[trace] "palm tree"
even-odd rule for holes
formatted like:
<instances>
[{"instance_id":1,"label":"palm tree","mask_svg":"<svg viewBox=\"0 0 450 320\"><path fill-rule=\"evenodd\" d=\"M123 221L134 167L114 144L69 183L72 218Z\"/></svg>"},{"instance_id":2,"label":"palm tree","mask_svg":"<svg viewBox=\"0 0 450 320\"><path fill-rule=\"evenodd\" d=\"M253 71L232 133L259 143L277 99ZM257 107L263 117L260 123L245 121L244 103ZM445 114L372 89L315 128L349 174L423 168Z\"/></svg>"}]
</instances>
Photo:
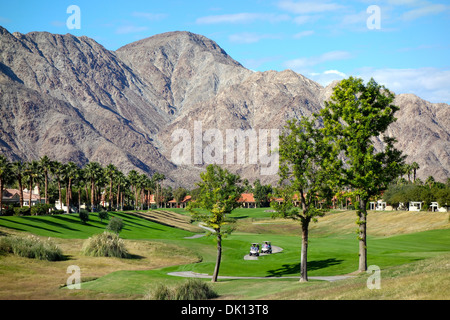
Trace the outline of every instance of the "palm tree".
<instances>
[{"instance_id":1,"label":"palm tree","mask_svg":"<svg viewBox=\"0 0 450 320\"><path fill-rule=\"evenodd\" d=\"M111 210L113 198L113 193L112 189L113 185L113 179L117 176L118 170L113 164L109 164L105 169L105 175L108 180L109 178L109 202L108 207L110 212Z\"/></svg>"},{"instance_id":2,"label":"palm tree","mask_svg":"<svg viewBox=\"0 0 450 320\"><path fill-rule=\"evenodd\" d=\"M85 174L85 178L89 180L90 181L91 189L91 212L94 212L94 191L96 183L100 178L103 173L103 171L101 165L97 162L90 162L85 166L84 170Z\"/></svg>"},{"instance_id":3,"label":"palm tree","mask_svg":"<svg viewBox=\"0 0 450 320\"><path fill-rule=\"evenodd\" d=\"M157 208L161 207L160 206L161 196L161 188L160 181L162 181L165 179L165 175L157 172L155 172L152 177L153 182L154 181L156 188L156 196Z\"/></svg>"},{"instance_id":4,"label":"palm tree","mask_svg":"<svg viewBox=\"0 0 450 320\"><path fill-rule=\"evenodd\" d=\"M406 175L407 173L408 181L411 182L410 176L412 172L412 169L411 164L405 164L404 167L404 171Z\"/></svg>"},{"instance_id":5,"label":"palm tree","mask_svg":"<svg viewBox=\"0 0 450 320\"><path fill-rule=\"evenodd\" d=\"M65 166L61 163L57 161L52 161L51 167L50 168L51 172L54 176L56 179L58 186L59 198L60 210L62 210L62 202L61 183L62 182L65 172Z\"/></svg>"},{"instance_id":6,"label":"palm tree","mask_svg":"<svg viewBox=\"0 0 450 320\"><path fill-rule=\"evenodd\" d=\"M434 185L435 181L434 177L432 176L430 176L426 179L425 184L427 184L429 187L430 188Z\"/></svg>"},{"instance_id":7,"label":"palm tree","mask_svg":"<svg viewBox=\"0 0 450 320\"><path fill-rule=\"evenodd\" d=\"M12 166L12 171L14 174L18 182L19 188L20 203L20 207L23 207L23 179L24 173L26 169L26 164L25 164L21 161L15 161Z\"/></svg>"},{"instance_id":8,"label":"palm tree","mask_svg":"<svg viewBox=\"0 0 450 320\"><path fill-rule=\"evenodd\" d=\"M115 180L117 184L117 202L116 200L117 205L117 209L119 209L119 203L121 204L120 206L120 210L123 210L123 188L121 190L121 187L124 187L127 183L127 177L120 171L118 171L117 175L115 179ZM120 196L120 200L119 198Z\"/></svg>"},{"instance_id":9,"label":"palm tree","mask_svg":"<svg viewBox=\"0 0 450 320\"><path fill-rule=\"evenodd\" d=\"M136 208L138 204L138 200L137 187L138 183L139 175L136 170L131 170L128 174L128 180L130 183L134 192L135 198L135 202L134 206L136 210Z\"/></svg>"},{"instance_id":10,"label":"palm tree","mask_svg":"<svg viewBox=\"0 0 450 320\"><path fill-rule=\"evenodd\" d=\"M67 181L66 194L66 200L68 211L69 214L70 212L71 203L72 197L72 183L73 181L77 176L79 168L78 167L74 162L68 162L65 166L65 177Z\"/></svg>"},{"instance_id":11,"label":"palm tree","mask_svg":"<svg viewBox=\"0 0 450 320\"><path fill-rule=\"evenodd\" d=\"M413 171L413 176L414 180L413 180L415 183L416 179L416 172L420 167L418 163L417 162L413 162L411 165L411 167Z\"/></svg>"},{"instance_id":12,"label":"palm tree","mask_svg":"<svg viewBox=\"0 0 450 320\"><path fill-rule=\"evenodd\" d=\"M34 160L28 163L27 162L26 168L24 172L24 176L26 177L29 188L29 206L31 210L32 200L32 195L35 182L38 178L40 171L39 161Z\"/></svg>"},{"instance_id":13,"label":"palm tree","mask_svg":"<svg viewBox=\"0 0 450 320\"><path fill-rule=\"evenodd\" d=\"M81 191L86 182L84 176L84 169L80 168L77 168L77 169L74 176L74 184L75 184L78 191L78 213L80 213L81 201ZM87 198L87 193L86 196Z\"/></svg>"},{"instance_id":14,"label":"palm tree","mask_svg":"<svg viewBox=\"0 0 450 320\"><path fill-rule=\"evenodd\" d=\"M155 188L155 184L153 180L148 177L146 177L146 180L145 187L147 190L147 210L151 209L150 208L150 197L151 193L154 189Z\"/></svg>"},{"instance_id":15,"label":"palm tree","mask_svg":"<svg viewBox=\"0 0 450 320\"><path fill-rule=\"evenodd\" d=\"M40 165L43 171L45 180L45 192L44 190L45 202L47 204L49 204L48 193L48 174L50 171L52 166L52 162L45 154L40 160Z\"/></svg>"},{"instance_id":16,"label":"palm tree","mask_svg":"<svg viewBox=\"0 0 450 320\"><path fill-rule=\"evenodd\" d=\"M11 164L8 159L4 155L0 155L0 216L2 213L2 208L3 202L2 204L3 195L3 191L4 187L9 179L10 179L11 169Z\"/></svg>"}]
</instances>

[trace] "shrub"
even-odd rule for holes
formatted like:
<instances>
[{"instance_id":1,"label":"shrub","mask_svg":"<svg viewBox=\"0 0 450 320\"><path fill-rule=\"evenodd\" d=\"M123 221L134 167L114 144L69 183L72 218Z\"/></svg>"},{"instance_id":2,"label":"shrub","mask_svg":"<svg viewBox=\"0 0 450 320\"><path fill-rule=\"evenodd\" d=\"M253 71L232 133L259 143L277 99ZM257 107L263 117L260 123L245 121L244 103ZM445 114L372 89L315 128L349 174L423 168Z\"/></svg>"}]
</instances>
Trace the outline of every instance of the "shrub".
<instances>
[{"instance_id":1,"label":"shrub","mask_svg":"<svg viewBox=\"0 0 450 320\"><path fill-rule=\"evenodd\" d=\"M5 209L2 209L2 215L5 216L13 216L15 212L13 207L9 207Z\"/></svg>"},{"instance_id":2,"label":"shrub","mask_svg":"<svg viewBox=\"0 0 450 320\"><path fill-rule=\"evenodd\" d=\"M119 234L122 229L124 225L122 218L112 217L109 222L107 226L106 225L106 230L109 231Z\"/></svg>"},{"instance_id":3,"label":"shrub","mask_svg":"<svg viewBox=\"0 0 450 320\"><path fill-rule=\"evenodd\" d=\"M42 240L35 236L30 236L25 238L21 237L13 236L8 236L0 238L0 252L8 253L12 253L16 255L24 257L37 259L41 260L56 261L63 260L64 258L61 249L50 240Z\"/></svg>"},{"instance_id":4,"label":"shrub","mask_svg":"<svg viewBox=\"0 0 450 320\"><path fill-rule=\"evenodd\" d=\"M27 216L31 215L30 208L28 206L24 206L22 207L15 207L14 210L14 215L17 216Z\"/></svg>"},{"instance_id":5,"label":"shrub","mask_svg":"<svg viewBox=\"0 0 450 320\"><path fill-rule=\"evenodd\" d=\"M46 215L53 206L49 204L45 204L41 203L40 204L36 204L36 205L31 207L31 215Z\"/></svg>"},{"instance_id":6,"label":"shrub","mask_svg":"<svg viewBox=\"0 0 450 320\"><path fill-rule=\"evenodd\" d=\"M101 221L109 219L108 218L108 212L104 210L101 210L99 213L99 217Z\"/></svg>"},{"instance_id":7,"label":"shrub","mask_svg":"<svg viewBox=\"0 0 450 320\"><path fill-rule=\"evenodd\" d=\"M85 224L89 221L89 212L87 210L83 209L79 211L79 217L82 223Z\"/></svg>"},{"instance_id":8,"label":"shrub","mask_svg":"<svg viewBox=\"0 0 450 320\"><path fill-rule=\"evenodd\" d=\"M156 289L149 293L145 298L152 300L205 300L215 298L219 295L213 290L209 284L199 279L190 279L185 282L173 288L169 288L169 287L163 284L159 284Z\"/></svg>"},{"instance_id":9,"label":"shrub","mask_svg":"<svg viewBox=\"0 0 450 320\"><path fill-rule=\"evenodd\" d=\"M83 246L82 253L87 256L110 257L127 258L129 255L125 247L123 240L116 234L106 231L101 234L94 235L84 242Z\"/></svg>"}]
</instances>

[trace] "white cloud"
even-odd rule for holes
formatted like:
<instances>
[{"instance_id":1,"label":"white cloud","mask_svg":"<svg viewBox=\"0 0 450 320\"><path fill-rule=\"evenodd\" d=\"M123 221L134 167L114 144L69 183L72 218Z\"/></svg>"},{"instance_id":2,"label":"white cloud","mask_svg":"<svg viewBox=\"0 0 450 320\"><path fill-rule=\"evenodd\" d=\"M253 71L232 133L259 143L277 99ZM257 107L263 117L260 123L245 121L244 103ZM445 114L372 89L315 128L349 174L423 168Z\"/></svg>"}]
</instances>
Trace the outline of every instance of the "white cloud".
<instances>
[{"instance_id":1,"label":"white cloud","mask_svg":"<svg viewBox=\"0 0 450 320\"><path fill-rule=\"evenodd\" d=\"M347 76L346 74L337 70L328 70L321 73L311 73L307 75L310 79L315 81L325 87L333 81L336 80L341 80L348 77Z\"/></svg>"},{"instance_id":2,"label":"white cloud","mask_svg":"<svg viewBox=\"0 0 450 320\"><path fill-rule=\"evenodd\" d=\"M258 42L263 39L275 39L280 38L280 36L272 34L262 34L247 32L241 32L243 33L233 34L229 36L229 41L235 43L240 43L245 44L254 43Z\"/></svg>"},{"instance_id":3,"label":"white cloud","mask_svg":"<svg viewBox=\"0 0 450 320\"><path fill-rule=\"evenodd\" d=\"M125 34L136 33L148 30L148 27L142 26L142 27L131 25L126 25L124 26L118 27L115 32L117 34Z\"/></svg>"},{"instance_id":4,"label":"white cloud","mask_svg":"<svg viewBox=\"0 0 450 320\"><path fill-rule=\"evenodd\" d=\"M331 51L318 56L311 57L307 58L300 58L286 61L284 64L287 67L294 70L302 71L307 70L311 67L330 61L338 60L347 59L351 57L350 53L345 51Z\"/></svg>"},{"instance_id":5,"label":"white cloud","mask_svg":"<svg viewBox=\"0 0 450 320\"><path fill-rule=\"evenodd\" d=\"M320 17L316 15L302 15L295 17L293 20L293 22L299 25L302 25L308 23L312 23L318 20Z\"/></svg>"},{"instance_id":6,"label":"white cloud","mask_svg":"<svg viewBox=\"0 0 450 320\"><path fill-rule=\"evenodd\" d=\"M304 31L297 33L293 36L293 38L298 39L308 36L310 36L314 34L314 31L312 30L307 30L305 31Z\"/></svg>"},{"instance_id":7,"label":"white cloud","mask_svg":"<svg viewBox=\"0 0 450 320\"><path fill-rule=\"evenodd\" d=\"M364 68L359 70L357 76L362 78L366 81L373 77L378 83L386 86L391 91L397 94L406 93L412 93L423 99L433 102L441 102L450 103L450 88L447 83L450 83L450 69L427 68L407 69L391 69L387 68L383 69Z\"/></svg>"},{"instance_id":8,"label":"white cloud","mask_svg":"<svg viewBox=\"0 0 450 320\"><path fill-rule=\"evenodd\" d=\"M238 13L234 14L216 15L201 17L196 20L196 24L206 24L229 23L249 23L253 22L257 20L267 21L273 23L290 20L290 16L283 14L276 14L254 13Z\"/></svg>"},{"instance_id":9,"label":"white cloud","mask_svg":"<svg viewBox=\"0 0 450 320\"><path fill-rule=\"evenodd\" d=\"M420 8L411 10L403 14L402 17L405 20L409 21L417 19L422 17L425 16L438 14L448 10L449 7L441 4L432 4Z\"/></svg>"},{"instance_id":10,"label":"white cloud","mask_svg":"<svg viewBox=\"0 0 450 320\"><path fill-rule=\"evenodd\" d=\"M296 2L288 0L289 1L280 1L278 4L279 8L297 14L304 14L324 12L333 11L343 8L344 7L336 3L332 3L321 1L304 1Z\"/></svg>"},{"instance_id":11,"label":"white cloud","mask_svg":"<svg viewBox=\"0 0 450 320\"><path fill-rule=\"evenodd\" d=\"M150 21L158 21L163 19L167 17L168 16L167 14L157 13L139 12L134 12L133 11L132 16L137 17L144 18Z\"/></svg>"}]
</instances>

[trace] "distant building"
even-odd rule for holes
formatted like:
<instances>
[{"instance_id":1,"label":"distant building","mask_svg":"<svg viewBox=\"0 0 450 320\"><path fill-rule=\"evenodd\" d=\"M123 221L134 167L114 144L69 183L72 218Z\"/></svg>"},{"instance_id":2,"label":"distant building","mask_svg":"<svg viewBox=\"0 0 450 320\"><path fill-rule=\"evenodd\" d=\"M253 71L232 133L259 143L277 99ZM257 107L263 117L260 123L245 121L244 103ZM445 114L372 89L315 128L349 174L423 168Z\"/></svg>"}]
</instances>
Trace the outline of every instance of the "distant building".
<instances>
[{"instance_id":1,"label":"distant building","mask_svg":"<svg viewBox=\"0 0 450 320\"><path fill-rule=\"evenodd\" d=\"M256 208L256 203L254 198L253 193L243 193L239 199L238 200L238 201L241 205L241 207L246 208Z\"/></svg>"},{"instance_id":2,"label":"distant building","mask_svg":"<svg viewBox=\"0 0 450 320\"><path fill-rule=\"evenodd\" d=\"M4 189L2 195L2 202L4 206L7 206L20 205L20 190L16 189ZM31 206L33 206L39 203L45 203L45 199L42 199L39 195L36 187L31 193ZM30 193L27 189L23 189L23 206L30 206Z\"/></svg>"}]
</instances>

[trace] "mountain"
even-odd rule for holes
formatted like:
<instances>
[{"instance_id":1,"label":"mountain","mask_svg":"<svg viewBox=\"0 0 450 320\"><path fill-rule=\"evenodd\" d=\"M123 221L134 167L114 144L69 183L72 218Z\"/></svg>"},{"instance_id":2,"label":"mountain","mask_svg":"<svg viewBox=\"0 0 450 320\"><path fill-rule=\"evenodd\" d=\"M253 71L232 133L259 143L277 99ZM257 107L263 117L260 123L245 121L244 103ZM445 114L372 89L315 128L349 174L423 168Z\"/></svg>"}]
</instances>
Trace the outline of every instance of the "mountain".
<instances>
[{"instance_id":1,"label":"mountain","mask_svg":"<svg viewBox=\"0 0 450 320\"><path fill-rule=\"evenodd\" d=\"M335 83L325 87L291 70L258 72L250 71L233 59L215 42L203 36L187 32L170 32L153 36L127 45L115 51L108 50L91 38L51 34L46 32L12 33L0 26L0 150L12 160L22 159L29 161L46 155L61 162L73 161L81 165L91 161L97 161L104 165L112 163L125 172L134 169L151 174L156 171L165 173L169 185L191 187L209 158L221 158L228 167L251 181L258 178L267 183L275 183L277 175L261 175L264 165L261 150L253 150L255 143L249 142L232 150L223 147L231 133L251 133L260 142L266 132L270 136L283 128L286 120L310 115L322 108ZM409 155L407 161L419 163L418 177L423 180L430 175L441 181L450 176L450 109L448 104L433 104L410 94L399 94L393 102L401 108L396 114L398 121L390 126L387 133L398 138L397 147ZM175 152L183 146L185 163L180 162ZM228 151L236 151L236 155L225 160ZM195 164L201 155L204 164ZM205 136L198 135L199 125ZM265 147L272 142L269 137ZM252 162L256 155L257 163Z\"/></svg>"}]
</instances>

